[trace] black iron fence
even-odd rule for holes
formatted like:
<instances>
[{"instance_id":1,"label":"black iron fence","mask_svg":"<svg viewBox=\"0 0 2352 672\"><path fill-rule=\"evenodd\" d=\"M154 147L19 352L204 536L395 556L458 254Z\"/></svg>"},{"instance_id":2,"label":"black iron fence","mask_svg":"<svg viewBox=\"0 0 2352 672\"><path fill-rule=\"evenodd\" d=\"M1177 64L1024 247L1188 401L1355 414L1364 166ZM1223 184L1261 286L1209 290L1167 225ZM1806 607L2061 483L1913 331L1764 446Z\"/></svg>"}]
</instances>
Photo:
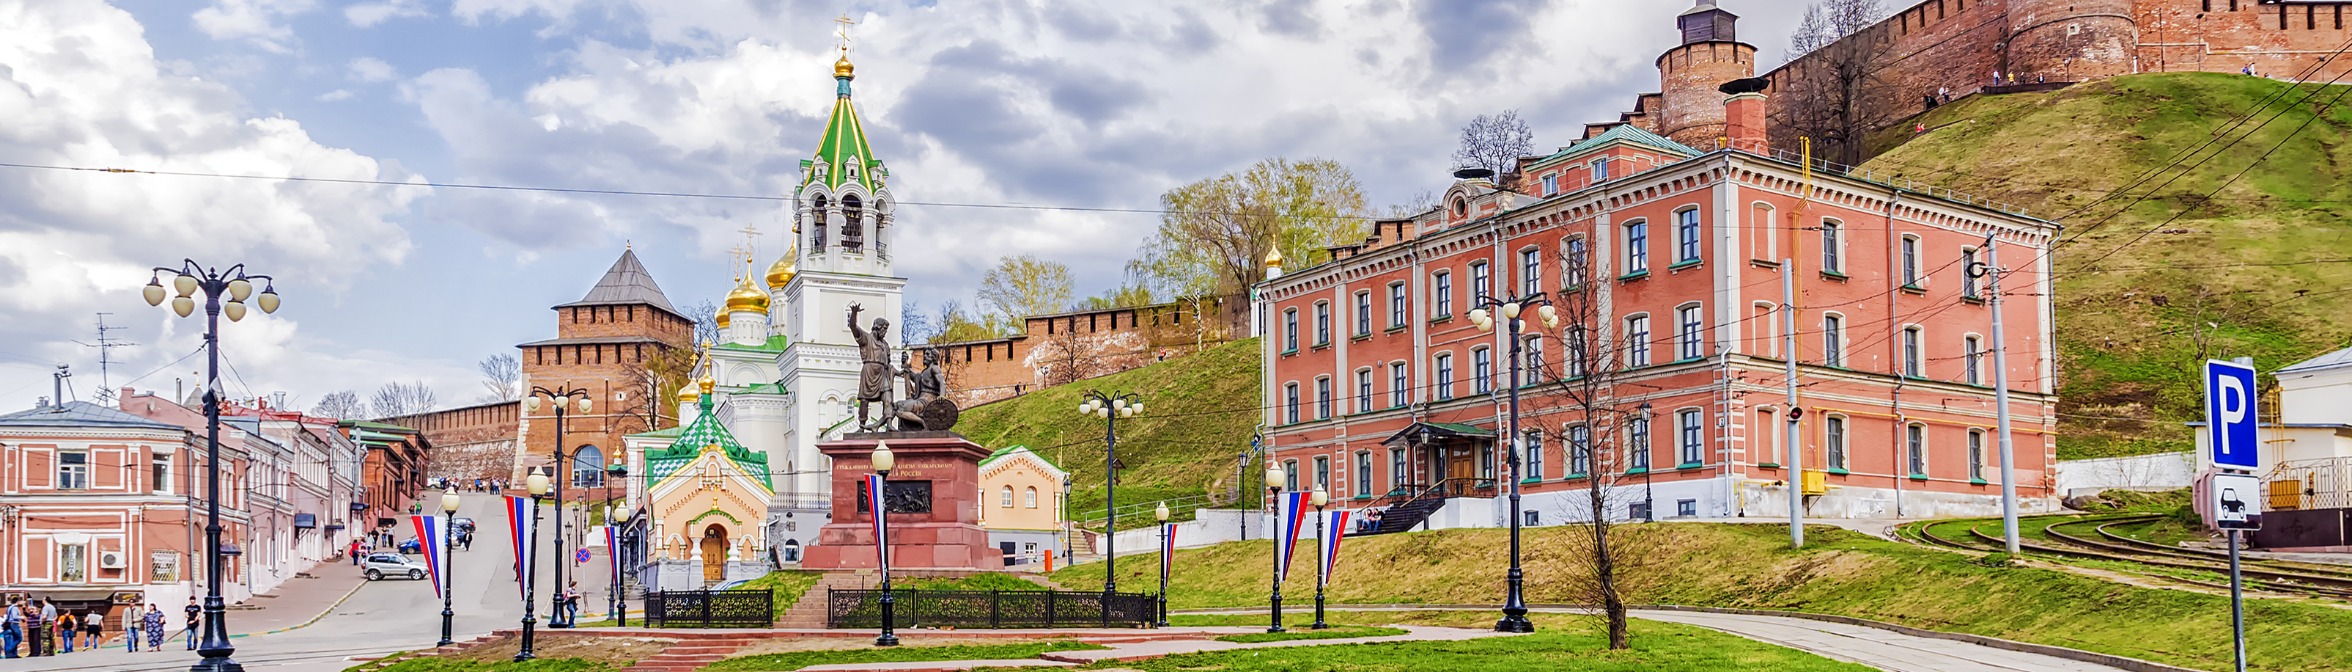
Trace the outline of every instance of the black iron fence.
<instances>
[{"instance_id":1,"label":"black iron fence","mask_svg":"<svg viewBox=\"0 0 2352 672\"><path fill-rule=\"evenodd\" d=\"M1152 594L1132 593L1073 592L1040 590L974 591L893 590L895 627L1022 628L1093 627L1148 627L1156 621L1158 603ZM872 589L829 589L827 623L830 628L875 628L881 625L881 591Z\"/></svg>"},{"instance_id":2,"label":"black iron fence","mask_svg":"<svg viewBox=\"0 0 2352 672\"><path fill-rule=\"evenodd\" d=\"M771 627L774 620L772 592L767 590L697 590L693 591L660 591L647 593L644 600L646 622L654 627L758 628Z\"/></svg>"}]
</instances>

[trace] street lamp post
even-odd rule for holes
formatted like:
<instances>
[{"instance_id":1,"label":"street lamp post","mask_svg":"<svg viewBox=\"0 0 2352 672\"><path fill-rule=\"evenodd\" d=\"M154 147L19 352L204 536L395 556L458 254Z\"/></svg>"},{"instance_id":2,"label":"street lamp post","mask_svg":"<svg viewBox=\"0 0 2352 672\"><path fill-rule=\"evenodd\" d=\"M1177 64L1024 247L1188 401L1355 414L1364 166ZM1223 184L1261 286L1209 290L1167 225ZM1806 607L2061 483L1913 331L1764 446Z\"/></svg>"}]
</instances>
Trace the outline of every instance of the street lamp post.
<instances>
[{"instance_id":1,"label":"street lamp post","mask_svg":"<svg viewBox=\"0 0 2352 672\"><path fill-rule=\"evenodd\" d=\"M633 516L633 509L624 505L615 507L612 503L612 483L616 480L625 479L628 474L626 465L616 456L614 463L607 468L606 475L607 505L608 510L606 521L608 526L614 526L613 546L606 549L611 556L612 576L608 589L611 604L607 609L614 615L617 627L626 627L626 604L623 596L624 576L620 570L622 550L619 546L619 525L624 524Z\"/></svg>"},{"instance_id":2,"label":"street lamp post","mask_svg":"<svg viewBox=\"0 0 2352 672\"><path fill-rule=\"evenodd\" d=\"M448 646L452 643L454 582L453 577L454 523L461 501L454 488L447 488L441 498L441 507L444 513L444 547L442 557L441 577L444 606L442 613L441 634L437 646Z\"/></svg>"},{"instance_id":3,"label":"street lamp post","mask_svg":"<svg viewBox=\"0 0 2352 672\"><path fill-rule=\"evenodd\" d=\"M1065 566L1075 564L1074 544L1075 524L1070 518L1070 496L1073 488L1076 469L1065 472L1062 482L1060 506L1064 546L1063 553L1063 562Z\"/></svg>"},{"instance_id":4,"label":"street lamp post","mask_svg":"<svg viewBox=\"0 0 2352 672\"><path fill-rule=\"evenodd\" d=\"M1172 564L1172 557L1161 557L1160 585L1156 623L1158 627L1168 627L1167 593L1169 578L1169 570ZM1160 524L1160 552L1164 555L1172 552L1169 542L1167 522L1172 514L1164 500L1155 508L1154 517Z\"/></svg>"},{"instance_id":5,"label":"street lamp post","mask_svg":"<svg viewBox=\"0 0 2352 672\"><path fill-rule=\"evenodd\" d=\"M535 600L529 597L534 588L536 559L528 565L517 567L523 576L525 613L522 619L522 636L520 652L513 658L514 662L523 662L535 658L533 647L535 632ZM540 518L539 501L549 493L549 479L543 472L533 471L526 476L526 487L532 501L532 533L525 548L538 543L538 522Z\"/></svg>"},{"instance_id":6,"label":"street lamp post","mask_svg":"<svg viewBox=\"0 0 2352 672\"><path fill-rule=\"evenodd\" d=\"M879 536L877 565L881 571L881 595L882 618L881 631L874 644L885 647L897 646L899 641L895 634L895 602L888 557L887 507L885 494L888 475L895 465L895 458L885 442L878 442L871 456L871 463L874 470L881 478L882 487L869 494L869 508L875 520Z\"/></svg>"},{"instance_id":7,"label":"street lamp post","mask_svg":"<svg viewBox=\"0 0 2352 672\"><path fill-rule=\"evenodd\" d=\"M1275 564L1272 583L1269 633L1280 633L1285 631L1282 623L1281 588L1281 581L1283 553L1281 547L1284 541L1278 532L1272 539L1276 546L1272 554ZM1274 516L1278 518L1282 515L1281 492L1285 474L1281 467L1270 467L1264 472L1266 487L1273 502L1272 506Z\"/></svg>"},{"instance_id":8,"label":"street lamp post","mask_svg":"<svg viewBox=\"0 0 2352 672\"><path fill-rule=\"evenodd\" d=\"M563 484L570 474L566 467L565 433L567 413L576 397L578 413L590 413L592 408L591 393L585 388L575 388L567 385L553 388L534 386L525 401L526 411L538 412L543 398L553 403L556 426L553 470L548 476L552 483L557 512L552 538L554 550L550 596L552 605L547 627L560 629L574 626L573 620L564 606L563 592L566 588L565 571L568 563L564 556L566 515Z\"/></svg>"},{"instance_id":9,"label":"street lamp post","mask_svg":"<svg viewBox=\"0 0 2352 672\"><path fill-rule=\"evenodd\" d=\"M1558 327L1557 311L1541 291L1531 295L1505 300L1489 296L1479 297L1479 305L1470 312L1470 319L1482 333L1492 333L1496 324L1486 307L1496 307L1508 323L1506 333L1510 341L1508 350L1510 363L1508 432L1506 436L1510 514L1510 564L1507 574L1507 594L1502 617L1495 626L1496 632L1531 633L1534 625L1525 617L1528 610L1524 600L1521 558L1521 531L1522 525L1520 475L1521 466L1519 417L1520 413L1519 394L1522 366L1521 314L1525 308L1534 308L1547 332Z\"/></svg>"},{"instance_id":10,"label":"street lamp post","mask_svg":"<svg viewBox=\"0 0 2352 672\"><path fill-rule=\"evenodd\" d=\"M1131 393L1110 393L1088 390L1078 410L1083 415L1092 415L1106 420L1106 531L1104 535L1106 568L1103 594L1104 612L1104 626L1108 628L1110 615L1109 605L1116 586L1115 558L1116 508L1115 488L1118 463L1116 456L1117 434L1116 424L1119 418L1130 418L1143 412L1144 406L1138 395Z\"/></svg>"},{"instance_id":11,"label":"street lamp post","mask_svg":"<svg viewBox=\"0 0 2352 672\"><path fill-rule=\"evenodd\" d=\"M1645 401L1637 407L1637 414L1641 422L1642 440L1639 445L1632 448L1643 452L1644 495L1644 522L1655 522L1654 491L1652 486L1651 451L1650 439L1652 430L1653 410L1651 404Z\"/></svg>"},{"instance_id":12,"label":"street lamp post","mask_svg":"<svg viewBox=\"0 0 2352 672\"><path fill-rule=\"evenodd\" d=\"M1310 629L1328 629L1324 616L1325 599L1324 588L1328 578L1324 573L1324 563L1319 549L1316 563L1317 569L1317 577L1315 601L1315 619ZM1329 496L1327 491L1319 486L1310 494L1310 500L1317 510L1316 522L1318 550L1324 542L1326 533L1323 512L1329 501Z\"/></svg>"},{"instance_id":13,"label":"street lamp post","mask_svg":"<svg viewBox=\"0 0 2352 672\"><path fill-rule=\"evenodd\" d=\"M218 379L219 349L219 318L225 313L233 323L247 315L246 299L251 296L263 313L273 313L279 305L272 276L246 274L242 263L223 270L205 267L184 258L181 268L154 267L150 283L142 289L142 298L152 306L162 306L168 294L159 277L164 272L175 273L170 309L180 317L189 317L196 307L194 296L199 290L205 295L207 371L204 397L207 445L207 504L206 545L207 591L203 606L201 643L198 648L201 659L190 668L196 672L242 672L242 665L231 657L234 652L225 623L225 604L221 592L223 577L220 514L220 466L219 423L222 388ZM259 296L253 296L252 279L266 281Z\"/></svg>"}]
</instances>

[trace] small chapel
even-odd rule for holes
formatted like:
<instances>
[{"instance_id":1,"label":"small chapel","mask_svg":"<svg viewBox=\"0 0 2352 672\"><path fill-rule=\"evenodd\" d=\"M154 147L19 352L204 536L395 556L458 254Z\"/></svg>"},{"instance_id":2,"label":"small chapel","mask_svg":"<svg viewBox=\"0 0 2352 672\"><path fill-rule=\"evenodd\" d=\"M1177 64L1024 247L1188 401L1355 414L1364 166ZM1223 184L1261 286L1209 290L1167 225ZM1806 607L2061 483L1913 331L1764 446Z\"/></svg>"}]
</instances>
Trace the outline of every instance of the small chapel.
<instances>
[{"instance_id":1,"label":"small chapel","mask_svg":"<svg viewBox=\"0 0 2352 672\"><path fill-rule=\"evenodd\" d=\"M719 334L695 368L697 380L678 391L680 427L626 436L632 471L647 477L631 481L630 498L644 507L647 559L661 566L662 588L700 587L759 575L772 565L796 565L832 514L831 460L818 450L818 444L857 431L853 399L859 390L861 361L849 314L858 313L886 328L888 318L901 315L904 279L895 273L892 256L895 204L887 184L889 172L868 144L851 91L854 72L845 40L834 68L837 98L813 156L799 162L800 176L791 195L792 233L785 252L758 275L751 256L716 318ZM903 342L899 332L887 329L882 336L894 353Z\"/></svg>"}]
</instances>

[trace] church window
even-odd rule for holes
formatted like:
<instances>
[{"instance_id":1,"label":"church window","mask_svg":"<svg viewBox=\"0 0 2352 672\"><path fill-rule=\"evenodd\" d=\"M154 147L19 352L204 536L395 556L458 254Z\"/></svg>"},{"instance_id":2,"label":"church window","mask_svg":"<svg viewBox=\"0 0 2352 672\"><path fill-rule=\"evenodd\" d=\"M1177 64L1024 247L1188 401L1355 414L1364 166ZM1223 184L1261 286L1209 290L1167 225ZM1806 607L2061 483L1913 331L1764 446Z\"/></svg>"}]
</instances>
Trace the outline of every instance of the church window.
<instances>
[{"instance_id":1,"label":"church window","mask_svg":"<svg viewBox=\"0 0 2352 672\"><path fill-rule=\"evenodd\" d=\"M1000 495L1000 508L1011 508L1013 505L1013 490L1011 486L1007 485L1002 487Z\"/></svg>"},{"instance_id":2,"label":"church window","mask_svg":"<svg viewBox=\"0 0 2352 672\"><path fill-rule=\"evenodd\" d=\"M827 213L829 209L829 202L824 194L815 194L812 199L812 206L811 211L819 224L811 228L813 237L811 245L813 250L822 251L826 246L826 233L827 228L823 223L827 221Z\"/></svg>"},{"instance_id":3,"label":"church window","mask_svg":"<svg viewBox=\"0 0 2352 672\"><path fill-rule=\"evenodd\" d=\"M861 251L863 247L862 204L857 195L851 194L842 196L841 202L844 215L842 229L842 248L848 251Z\"/></svg>"},{"instance_id":4,"label":"church window","mask_svg":"<svg viewBox=\"0 0 2352 672\"><path fill-rule=\"evenodd\" d=\"M1038 507L1038 490L1033 486L1025 488L1024 497L1024 504L1025 508L1033 509Z\"/></svg>"}]
</instances>

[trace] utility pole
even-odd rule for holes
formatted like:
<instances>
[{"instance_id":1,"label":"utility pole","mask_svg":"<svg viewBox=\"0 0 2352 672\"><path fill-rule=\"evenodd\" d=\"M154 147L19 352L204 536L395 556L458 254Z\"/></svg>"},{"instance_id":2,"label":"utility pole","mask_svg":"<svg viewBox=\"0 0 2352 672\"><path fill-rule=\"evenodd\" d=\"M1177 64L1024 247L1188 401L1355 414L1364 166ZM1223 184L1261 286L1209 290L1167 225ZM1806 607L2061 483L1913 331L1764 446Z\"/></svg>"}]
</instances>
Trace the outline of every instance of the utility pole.
<instances>
[{"instance_id":1,"label":"utility pole","mask_svg":"<svg viewBox=\"0 0 2352 672\"><path fill-rule=\"evenodd\" d=\"M1800 445L1800 420L1797 351L1797 326L1794 284L1794 257L1782 261L1783 299L1783 336L1786 402L1785 423L1789 503L1791 548L1802 548L1804 544L1803 511L1803 494L1804 462Z\"/></svg>"},{"instance_id":2,"label":"utility pole","mask_svg":"<svg viewBox=\"0 0 2352 672\"><path fill-rule=\"evenodd\" d=\"M2004 533L2006 550L2013 558L2020 553L2020 545L2013 461L2014 452L2012 439L2006 340L2003 331L2002 291L2000 282L2003 272L1998 262L1997 235L1987 235L1985 246L1987 259L1980 268L1969 270L1988 278L1988 301L1992 311L1991 336L1994 342L1995 395Z\"/></svg>"},{"instance_id":3,"label":"utility pole","mask_svg":"<svg viewBox=\"0 0 2352 672\"><path fill-rule=\"evenodd\" d=\"M97 312L97 337L95 343L76 343L87 347L96 348L100 351L101 386L94 395L98 402L103 405L110 404L115 397L108 373L111 362L111 349L119 347L132 346L138 344L116 340L109 336L111 332L124 330L124 327L109 327L104 320L111 312Z\"/></svg>"}]
</instances>

